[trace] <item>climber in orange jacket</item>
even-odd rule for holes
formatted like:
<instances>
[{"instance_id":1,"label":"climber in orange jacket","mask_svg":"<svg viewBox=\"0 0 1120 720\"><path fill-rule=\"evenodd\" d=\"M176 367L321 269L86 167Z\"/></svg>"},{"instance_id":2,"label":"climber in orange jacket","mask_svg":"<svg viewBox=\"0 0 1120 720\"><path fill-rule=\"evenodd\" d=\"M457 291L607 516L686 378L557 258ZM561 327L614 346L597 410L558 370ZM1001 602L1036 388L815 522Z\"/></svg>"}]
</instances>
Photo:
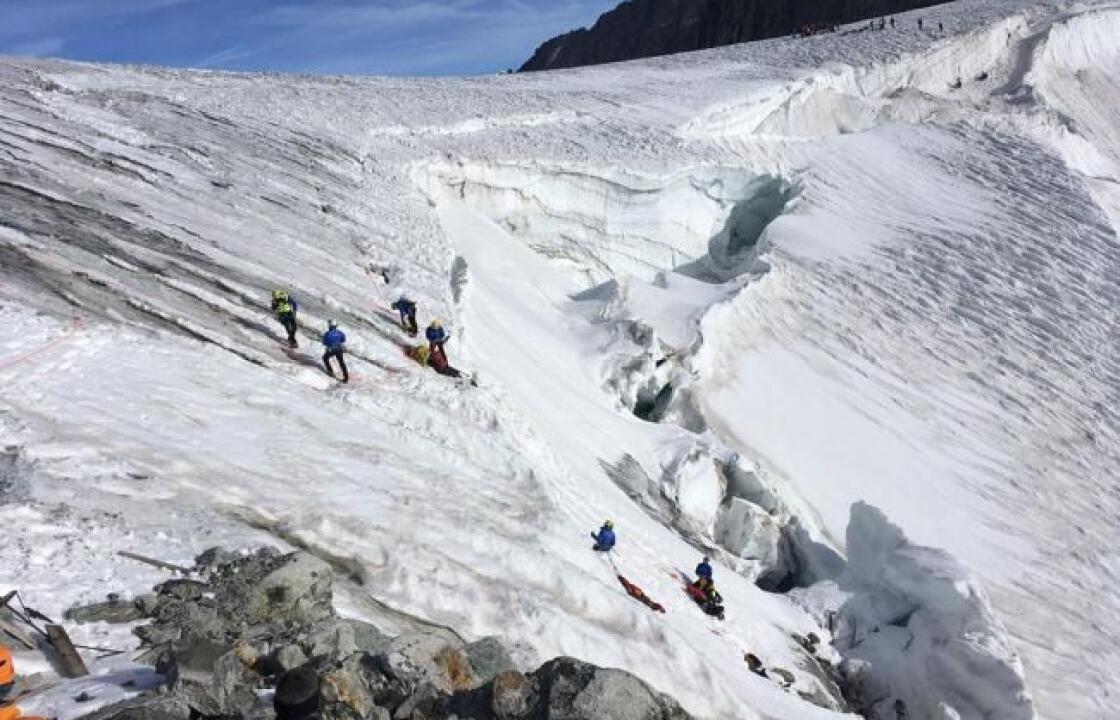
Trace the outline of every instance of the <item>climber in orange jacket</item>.
<instances>
[{"instance_id":1,"label":"climber in orange jacket","mask_svg":"<svg viewBox=\"0 0 1120 720\"><path fill-rule=\"evenodd\" d=\"M0 643L0 702L4 702L14 689L15 677L14 663L12 654L9 648Z\"/></svg>"},{"instance_id":2,"label":"climber in orange jacket","mask_svg":"<svg viewBox=\"0 0 1120 720\"><path fill-rule=\"evenodd\" d=\"M45 718L23 715L20 707L13 702L16 694L16 673L12 654L9 648L0 644L0 720L43 720Z\"/></svg>"}]
</instances>

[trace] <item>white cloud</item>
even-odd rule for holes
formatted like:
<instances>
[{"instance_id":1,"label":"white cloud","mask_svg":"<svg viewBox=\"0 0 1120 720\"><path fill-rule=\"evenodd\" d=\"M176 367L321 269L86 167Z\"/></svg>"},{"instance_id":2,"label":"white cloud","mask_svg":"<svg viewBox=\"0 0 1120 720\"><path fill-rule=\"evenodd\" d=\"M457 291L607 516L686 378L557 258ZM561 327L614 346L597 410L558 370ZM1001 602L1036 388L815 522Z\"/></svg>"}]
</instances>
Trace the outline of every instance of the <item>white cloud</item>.
<instances>
[{"instance_id":1,"label":"white cloud","mask_svg":"<svg viewBox=\"0 0 1120 720\"><path fill-rule=\"evenodd\" d=\"M197 67L208 68L218 67L232 62L258 54L259 51L247 47L243 45L236 45L211 54L196 62Z\"/></svg>"}]
</instances>

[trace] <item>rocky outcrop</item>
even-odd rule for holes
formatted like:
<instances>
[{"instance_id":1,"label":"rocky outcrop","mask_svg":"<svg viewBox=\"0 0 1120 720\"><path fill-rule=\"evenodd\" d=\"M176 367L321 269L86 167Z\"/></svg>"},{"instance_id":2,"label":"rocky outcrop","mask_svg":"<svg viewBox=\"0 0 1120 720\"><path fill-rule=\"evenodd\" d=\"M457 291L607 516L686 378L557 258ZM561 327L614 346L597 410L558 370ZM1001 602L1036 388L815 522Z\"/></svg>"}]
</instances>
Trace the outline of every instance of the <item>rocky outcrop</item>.
<instances>
[{"instance_id":1,"label":"rocky outcrop","mask_svg":"<svg viewBox=\"0 0 1120 720\"><path fill-rule=\"evenodd\" d=\"M571 658L556 658L529 675L518 671L502 642L490 636L469 644L424 631L389 637L370 624L337 616L332 605L332 571L327 564L312 555L264 549L243 556L212 549L198 558L189 578L174 579L157 586L155 594L130 601L116 599L70 610L67 616L77 621L129 622L141 617L151 620L133 631L147 650L143 655L166 679L166 687L93 713L94 720L192 720L211 718L255 720L359 720L439 720L443 718L521 720L622 718L628 720L682 720L689 717L675 702L624 671L600 668Z\"/></svg>"},{"instance_id":2,"label":"rocky outcrop","mask_svg":"<svg viewBox=\"0 0 1120 720\"><path fill-rule=\"evenodd\" d=\"M684 720L690 717L674 700L655 691L639 679L624 671L600 668L567 656L549 661L533 673L505 672L474 692L462 693L445 700L434 717L458 717L464 720L560 720L598 720L605 717L620 720Z\"/></svg>"},{"instance_id":3,"label":"rocky outcrop","mask_svg":"<svg viewBox=\"0 0 1120 720\"><path fill-rule=\"evenodd\" d=\"M781 0L629 0L601 16L592 28L576 30L546 41L519 70L535 71L592 65L701 49L787 35L804 26L832 26L938 4L930 0L842 0L836 2Z\"/></svg>"}]
</instances>

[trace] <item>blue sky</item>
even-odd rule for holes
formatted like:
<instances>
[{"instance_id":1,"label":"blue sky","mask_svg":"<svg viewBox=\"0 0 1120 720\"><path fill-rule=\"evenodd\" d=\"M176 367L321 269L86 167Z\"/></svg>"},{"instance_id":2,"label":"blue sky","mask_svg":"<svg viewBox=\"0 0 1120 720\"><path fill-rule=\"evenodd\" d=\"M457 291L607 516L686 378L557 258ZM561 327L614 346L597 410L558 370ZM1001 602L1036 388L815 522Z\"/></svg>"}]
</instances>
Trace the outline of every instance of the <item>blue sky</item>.
<instances>
[{"instance_id":1,"label":"blue sky","mask_svg":"<svg viewBox=\"0 0 1120 720\"><path fill-rule=\"evenodd\" d=\"M592 24L598 15L617 4L617 0L307 0L0 0L0 54L62 57L76 60L139 63L235 70L262 70L338 74L443 75L489 73L520 65L540 42L558 33Z\"/></svg>"}]
</instances>

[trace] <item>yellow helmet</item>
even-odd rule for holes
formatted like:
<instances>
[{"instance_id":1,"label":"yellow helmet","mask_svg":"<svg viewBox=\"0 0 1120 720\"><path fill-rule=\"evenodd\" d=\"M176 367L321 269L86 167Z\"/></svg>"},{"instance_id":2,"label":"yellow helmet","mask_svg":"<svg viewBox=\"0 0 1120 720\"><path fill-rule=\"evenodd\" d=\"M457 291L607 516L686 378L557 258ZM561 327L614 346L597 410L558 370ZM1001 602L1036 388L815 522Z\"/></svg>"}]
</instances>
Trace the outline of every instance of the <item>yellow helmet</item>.
<instances>
[{"instance_id":1,"label":"yellow helmet","mask_svg":"<svg viewBox=\"0 0 1120 720\"><path fill-rule=\"evenodd\" d=\"M287 295L286 291L279 289L275 289L272 293L272 298L279 300L286 299Z\"/></svg>"},{"instance_id":2,"label":"yellow helmet","mask_svg":"<svg viewBox=\"0 0 1120 720\"><path fill-rule=\"evenodd\" d=\"M433 320L430 325L430 327L437 328L442 328L442 323L438 320Z\"/></svg>"},{"instance_id":3,"label":"yellow helmet","mask_svg":"<svg viewBox=\"0 0 1120 720\"><path fill-rule=\"evenodd\" d=\"M613 528L614 525L612 521L608 519L604 522L604 526L608 528Z\"/></svg>"}]
</instances>

